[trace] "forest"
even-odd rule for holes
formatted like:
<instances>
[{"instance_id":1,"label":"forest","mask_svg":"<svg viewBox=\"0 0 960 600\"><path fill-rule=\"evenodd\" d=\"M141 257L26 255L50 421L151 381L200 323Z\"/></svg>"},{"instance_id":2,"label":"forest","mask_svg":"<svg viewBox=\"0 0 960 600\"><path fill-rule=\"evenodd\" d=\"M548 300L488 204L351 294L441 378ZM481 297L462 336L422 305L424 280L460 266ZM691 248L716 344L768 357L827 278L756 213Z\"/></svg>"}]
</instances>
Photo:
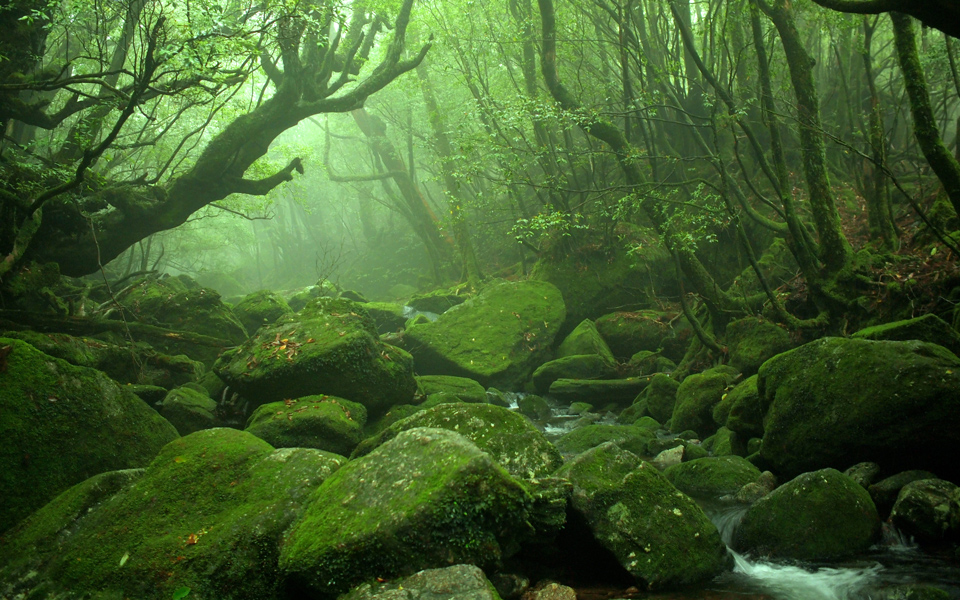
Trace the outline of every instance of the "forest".
<instances>
[{"instance_id":1,"label":"forest","mask_svg":"<svg viewBox=\"0 0 960 600\"><path fill-rule=\"evenodd\" d=\"M0 15L0 599L375 599L606 600L619 599L960 600L960 467L954 459L960 402L960 3L940 0L5 0Z\"/></svg>"}]
</instances>

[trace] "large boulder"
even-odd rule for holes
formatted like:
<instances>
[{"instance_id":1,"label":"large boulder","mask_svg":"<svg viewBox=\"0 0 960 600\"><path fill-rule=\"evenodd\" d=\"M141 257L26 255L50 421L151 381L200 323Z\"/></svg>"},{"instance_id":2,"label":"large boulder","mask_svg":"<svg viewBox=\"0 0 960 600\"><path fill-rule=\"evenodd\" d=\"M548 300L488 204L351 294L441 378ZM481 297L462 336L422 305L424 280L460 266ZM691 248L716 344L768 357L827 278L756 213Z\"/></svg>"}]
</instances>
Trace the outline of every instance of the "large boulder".
<instances>
[{"instance_id":1,"label":"large boulder","mask_svg":"<svg viewBox=\"0 0 960 600\"><path fill-rule=\"evenodd\" d=\"M648 428L628 425L591 424L586 426L576 428L560 437L556 442L556 447L563 455L574 456L607 442L614 442L621 448L639 456L643 456L647 454L649 442L656 438L656 432Z\"/></svg>"},{"instance_id":2,"label":"large boulder","mask_svg":"<svg viewBox=\"0 0 960 600\"><path fill-rule=\"evenodd\" d=\"M159 353L146 343L114 343L99 339L72 336L59 333L43 333L31 331L6 332L3 336L24 341L48 355L62 359L76 366L89 367L102 371L119 383L139 384L161 386L167 389L199 380L206 374L204 365L181 354L173 356Z\"/></svg>"},{"instance_id":3,"label":"large boulder","mask_svg":"<svg viewBox=\"0 0 960 600\"><path fill-rule=\"evenodd\" d=\"M600 334L594 322L585 318L580 324L575 327L571 333L567 335L558 347L556 353L557 358L579 355L597 355L603 359L609 364L615 364L615 358L609 347Z\"/></svg>"},{"instance_id":4,"label":"large boulder","mask_svg":"<svg viewBox=\"0 0 960 600\"><path fill-rule=\"evenodd\" d=\"M139 398L99 371L73 365L45 354L25 342L0 337L0 498L0 533L42 506L65 489L98 473L147 465L166 443L178 437L175 428Z\"/></svg>"},{"instance_id":5,"label":"large boulder","mask_svg":"<svg viewBox=\"0 0 960 600\"><path fill-rule=\"evenodd\" d=\"M562 403L585 402L597 405L615 404L622 408L630 406L633 401L648 385L650 377L632 377L623 379L592 380L586 379L557 379L549 387L549 395Z\"/></svg>"},{"instance_id":6,"label":"large boulder","mask_svg":"<svg viewBox=\"0 0 960 600\"><path fill-rule=\"evenodd\" d=\"M374 302L367 302L363 306L375 323L379 334L394 333L404 328L407 318L403 305L398 303Z\"/></svg>"},{"instance_id":7,"label":"large boulder","mask_svg":"<svg viewBox=\"0 0 960 600\"><path fill-rule=\"evenodd\" d=\"M668 375L663 373L658 373L651 376L648 386L644 389L643 397L647 402L647 409L651 417L664 424L671 419L676 403L679 383Z\"/></svg>"},{"instance_id":8,"label":"large boulder","mask_svg":"<svg viewBox=\"0 0 960 600\"><path fill-rule=\"evenodd\" d=\"M284 537L280 565L294 586L305 594L326 596L338 594L375 577L390 578L457 563L471 563L483 568L493 567L518 548L518 543L532 531L525 523L532 496L488 455L462 436L447 430L417 428L406 431L372 452L343 466L317 490L308 509Z\"/></svg>"},{"instance_id":9,"label":"large boulder","mask_svg":"<svg viewBox=\"0 0 960 600\"><path fill-rule=\"evenodd\" d=\"M718 425L713 418L713 410L721 401L729 386L735 382L737 371L729 366L718 366L700 373L687 376L680 384L677 390L676 400L670 425L672 431L678 432L686 430L692 430L705 437L717 432Z\"/></svg>"},{"instance_id":10,"label":"large boulder","mask_svg":"<svg viewBox=\"0 0 960 600\"><path fill-rule=\"evenodd\" d=\"M764 433L760 456L771 465L771 470L789 475L825 467L844 469L858 462L873 461L892 471L910 469L928 469L948 479L960 474L960 464L952 458L955 451L954 433L960 428L960 359L941 346L915 341L873 341L854 339L823 338L772 358L760 368L758 388L762 401L769 404L764 421Z\"/></svg>"},{"instance_id":11,"label":"large boulder","mask_svg":"<svg viewBox=\"0 0 960 600\"><path fill-rule=\"evenodd\" d=\"M671 324L669 320L664 318L664 314L653 310L644 310L635 312L616 312L601 316L596 321L596 328L615 356L626 360L638 352L643 351L655 351L661 347L662 340L671 334Z\"/></svg>"},{"instance_id":12,"label":"large boulder","mask_svg":"<svg viewBox=\"0 0 960 600\"><path fill-rule=\"evenodd\" d=\"M936 475L928 471L920 470L910 470L894 474L868 486L868 490L882 518L886 518L890 513L902 489L911 482L928 479L937 479Z\"/></svg>"},{"instance_id":13,"label":"large boulder","mask_svg":"<svg viewBox=\"0 0 960 600\"><path fill-rule=\"evenodd\" d=\"M715 423L723 424L732 431L746 438L763 436L763 418L767 408L766 403L761 400L758 389L758 376L754 375L742 381L729 391L718 405L714 407L713 416Z\"/></svg>"},{"instance_id":14,"label":"large boulder","mask_svg":"<svg viewBox=\"0 0 960 600\"><path fill-rule=\"evenodd\" d=\"M9 533L0 552L0 580L5 584L4 593L58 597L137 598L147 600L166 600L183 597L279 600L283 583L277 568L280 538L323 480L343 463L345 459L310 449L274 449L251 434L231 429L208 429L169 443L142 474L106 473L70 488Z\"/></svg>"},{"instance_id":15,"label":"large boulder","mask_svg":"<svg viewBox=\"0 0 960 600\"><path fill-rule=\"evenodd\" d=\"M441 374L462 376L474 379L487 387L492 386L503 389L520 389L535 368L549 357L553 342L564 320L566 313L560 292L551 284L538 281L498 282L486 288L476 297L447 311L436 320L408 328L404 336L404 345L415 358L420 374Z\"/></svg>"},{"instance_id":16,"label":"large boulder","mask_svg":"<svg viewBox=\"0 0 960 600\"><path fill-rule=\"evenodd\" d=\"M736 494L743 486L757 481L762 472L745 459L738 456L722 456L701 458L671 466L664 470L664 474L673 485L686 494L696 498L715 500L721 497Z\"/></svg>"},{"instance_id":17,"label":"large boulder","mask_svg":"<svg viewBox=\"0 0 960 600\"><path fill-rule=\"evenodd\" d=\"M247 422L246 431L264 440L276 448L298 447L318 449L348 457L362 438L362 429L366 421L366 408L361 404L333 396L315 395L286 401L264 404L257 408Z\"/></svg>"},{"instance_id":18,"label":"large boulder","mask_svg":"<svg viewBox=\"0 0 960 600\"><path fill-rule=\"evenodd\" d=\"M756 553L761 555L802 560L830 560L850 556L867 550L880 536L880 522L875 506L866 490L849 477L833 469L823 469L798 476L757 501L746 513L735 535L734 546L738 551Z\"/></svg>"},{"instance_id":19,"label":"large boulder","mask_svg":"<svg viewBox=\"0 0 960 600\"><path fill-rule=\"evenodd\" d=\"M192 387L183 386L170 391L164 398L160 407L160 414L175 427L180 435L184 436L202 429L209 429L216 425L216 414L217 404L206 393Z\"/></svg>"},{"instance_id":20,"label":"large boulder","mask_svg":"<svg viewBox=\"0 0 960 600\"><path fill-rule=\"evenodd\" d=\"M259 328L265 325L270 325L280 317L293 312L285 299L277 293L267 290L261 290L247 295L239 303L234 306L233 310L249 335L254 335Z\"/></svg>"},{"instance_id":21,"label":"large boulder","mask_svg":"<svg viewBox=\"0 0 960 600\"><path fill-rule=\"evenodd\" d=\"M911 536L923 543L938 543L956 541L960 536L960 487L950 482L938 479L924 479L909 483L902 488L890 516L890 522L906 535Z\"/></svg>"},{"instance_id":22,"label":"large boulder","mask_svg":"<svg viewBox=\"0 0 960 600\"><path fill-rule=\"evenodd\" d=\"M612 443L605 443L578 456L558 471L557 476L568 478L573 485L572 508L583 517L596 538L640 584L650 590L682 586L711 579L729 566L729 556L716 528L693 500L678 490L654 467Z\"/></svg>"},{"instance_id":23,"label":"large boulder","mask_svg":"<svg viewBox=\"0 0 960 600\"><path fill-rule=\"evenodd\" d=\"M299 313L282 317L272 325L261 328L256 335L234 349L224 353L214 368L220 378L254 405L319 394L335 395L364 404L371 413L381 414L396 404L410 403L416 390L412 360L407 352L380 342L374 323L359 304L345 299L320 298L312 301Z\"/></svg>"},{"instance_id":24,"label":"large boulder","mask_svg":"<svg viewBox=\"0 0 960 600\"><path fill-rule=\"evenodd\" d=\"M417 377L419 394L428 399L437 394L443 394L450 397L452 401L479 403L487 402L486 389L476 381L468 378L461 377L440 375L422 375Z\"/></svg>"},{"instance_id":25,"label":"large boulder","mask_svg":"<svg viewBox=\"0 0 960 600\"><path fill-rule=\"evenodd\" d=\"M362 456L408 430L416 428L436 428L454 431L467 438L481 450L489 454L515 478L530 479L548 476L562 465L562 459L556 448L524 417L505 408L489 404L448 403L439 405L414 414L392 424L377 435L367 439L356 450L353 457Z\"/></svg>"},{"instance_id":26,"label":"large boulder","mask_svg":"<svg viewBox=\"0 0 960 600\"><path fill-rule=\"evenodd\" d=\"M726 330L726 340L730 358L730 365L745 376L755 374L766 360L776 355L789 350L796 345L791 339L788 330L770 321L755 317L747 317L728 323Z\"/></svg>"}]
</instances>

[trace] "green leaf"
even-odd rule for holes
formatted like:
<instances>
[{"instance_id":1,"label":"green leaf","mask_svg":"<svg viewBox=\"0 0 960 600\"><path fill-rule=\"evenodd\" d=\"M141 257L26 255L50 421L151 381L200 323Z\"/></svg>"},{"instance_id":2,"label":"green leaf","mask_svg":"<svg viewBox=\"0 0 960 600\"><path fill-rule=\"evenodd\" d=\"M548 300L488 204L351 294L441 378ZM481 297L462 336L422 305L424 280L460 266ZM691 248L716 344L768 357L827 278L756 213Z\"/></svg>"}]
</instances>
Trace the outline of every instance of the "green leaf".
<instances>
[{"instance_id":1,"label":"green leaf","mask_svg":"<svg viewBox=\"0 0 960 600\"><path fill-rule=\"evenodd\" d=\"M172 596L172 600L181 600L189 595L191 588L186 586L183 586L174 591Z\"/></svg>"}]
</instances>

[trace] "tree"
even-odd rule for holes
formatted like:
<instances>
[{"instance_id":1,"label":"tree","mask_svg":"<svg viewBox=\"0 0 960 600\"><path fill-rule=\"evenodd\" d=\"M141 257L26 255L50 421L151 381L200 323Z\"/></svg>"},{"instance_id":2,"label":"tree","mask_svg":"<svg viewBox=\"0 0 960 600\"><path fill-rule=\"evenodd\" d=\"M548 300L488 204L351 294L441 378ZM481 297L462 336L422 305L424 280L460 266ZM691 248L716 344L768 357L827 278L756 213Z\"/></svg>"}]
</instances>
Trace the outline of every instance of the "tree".
<instances>
[{"instance_id":1,"label":"tree","mask_svg":"<svg viewBox=\"0 0 960 600\"><path fill-rule=\"evenodd\" d=\"M323 113L343 113L361 108L367 98L419 64L431 45L425 44L413 58L403 58L404 42L414 0L404 0L395 19L391 42L377 48L373 16L358 1L347 15L334 1L194 3L193 13L153 0L142 11L120 10L133 24L115 15L73 14L89 28L77 36L99 51L92 57L83 51L52 68L38 69L21 57L0 85L0 121L19 121L49 132L43 143L64 150L60 152L19 144L6 147L0 209L4 224L0 234L0 277L27 259L57 262L65 275L88 274L150 234L178 226L199 209L235 193L263 195L304 169L300 158L255 178L248 178L275 138L307 117ZM19 41L42 39L68 25L55 19L55 9L34 0L31 5L40 17L22 20ZM122 50L124 37L108 49L96 35L106 29L118 32L131 27L136 32L129 51ZM31 93L56 91L56 99L23 100ZM117 72L114 56L124 56L114 85L109 81ZM244 93L252 95L245 109L236 102ZM36 42L36 64L41 60L43 42ZM379 57L375 67L366 66L371 53ZM31 16L24 1L14 7ZM79 142L83 151L67 150Z\"/></svg>"}]
</instances>

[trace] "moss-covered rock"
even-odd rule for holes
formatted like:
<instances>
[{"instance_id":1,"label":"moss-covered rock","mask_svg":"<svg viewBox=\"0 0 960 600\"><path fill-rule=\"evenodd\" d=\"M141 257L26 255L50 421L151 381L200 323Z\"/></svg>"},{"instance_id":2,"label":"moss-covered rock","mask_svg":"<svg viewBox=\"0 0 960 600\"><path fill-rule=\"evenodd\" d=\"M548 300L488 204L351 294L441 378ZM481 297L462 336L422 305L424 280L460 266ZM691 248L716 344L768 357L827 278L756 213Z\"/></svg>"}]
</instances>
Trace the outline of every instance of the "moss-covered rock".
<instances>
[{"instance_id":1,"label":"moss-covered rock","mask_svg":"<svg viewBox=\"0 0 960 600\"><path fill-rule=\"evenodd\" d=\"M458 288L452 288L448 289L442 289L424 293L415 294L405 303L416 311L433 313L438 315L443 313L453 307L463 303L471 295Z\"/></svg>"},{"instance_id":2,"label":"moss-covered rock","mask_svg":"<svg viewBox=\"0 0 960 600\"><path fill-rule=\"evenodd\" d=\"M444 375L421 375L416 378L418 383L419 395L426 397L440 393L447 394L455 398L450 401L455 401L475 403L483 403L487 401L487 393L483 386L476 381L468 378Z\"/></svg>"},{"instance_id":3,"label":"moss-covered rock","mask_svg":"<svg viewBox=\"0 0 960 600\"><path fill-rule=\"evenodd\" d=\"M535 370L532 376L534 387L538 393L543 394L547 393L554 382L560 379L583 380L592 380L611 379L617 375L615 363L609 362L599 355L595 354L586 354L584 355L569 355L544 363Z\"/></svg>"},{"instance_id":4,"label":"moss-covered rock","mask_svg":"<svg viewBox=\"0 0 960 600\"><path fill-rule=\"evenodd\" d=\"M340 598L343 600L398 600L402 598L408 600L439 600L449 598L460 600L501 600L495 588L480 569L473 565L456 565L451 567L423 570L413 575L389 582L364 583Z\"/></svg>"},{"instance_id":5,"label":"moss-covered rock","mask_svg":"<svg viewBox=\"0 0 960 600\"><path fill-rule=\"evenodd\" d=\"M126 343L114 343L94 338L78 337L57 333L43 333L31 331L5 332L4 337L23 340L48 355L62 359L76 366L89 367L102 371L116 381L122 383L154 385L170 388L198 380L204 376L205 368L203 364L184 355L172 356L156 352L152 347L145 343L130 344Z\"/></svg>"},{"instance_id":6,"label":"moss-covered rock","mask_svg":"<svg viewBox=\"0 0 960 600\"><path fill-rule=\"evenodd\" d=\"M557 358L580 355L596 355L605 360L605 362L612 365L616 363L613 353L598 331L593 321L589 319L584 319L566 337L557 348L556 354Z\"/></svg>"},{"instance_id":7,"label":"moss-covered rock","mask_svg":"<svg viewBox=\"0 0 960 600\"><path fill-rule=\"evenodd\" d=\"M556 447L564 456L574 456L607 442L614 442L621 448L639 456L646 455L649 442L657 437L655 432L647 428L636 427L629 425L593 424L577 428L565 434L556 441Z\"/></svg>"},{"instance_id":8,"label":"moss-covered rock","mask_svg":"<svg viewBox=\"0 0 960 600\"><path fill-rule=\"evenodd\" d=\"M844 474L850 477L859 484L866 489L873 483L880 472L880 466L872 462L862 462L854 465L844 471Z\"/></svg>"},{"instance_id":9,"label":"moss-covered rock","mask_svg":"<svg viewBox=\"0 0 960 600\"><path fill-rule=\"evenodd\" d=\"M654 432L658 431L662 428L661 424L650 416L643 416L633 422L633 426L641 428L648 429Z\"/></svg>"},{"instance_id":10,"label":"moss-covered rock","mask_svg":"<svg viewBox=\"0 0 960 600\"><path fill-rule=\"evenodd\" d=\"M277 293L267 290L261 290L247 295L238 304L233 307L233 311L242 324L249 335L254 335L259 328L265 325L270 325L282 316L294 312L285 299Z\"/></svg>"},{"instance_id":11,"label":"moss-covered rock","mask_svg":"<svg viewBox=\"0 0 960 600\"><path fill-rule=\"evenodd\" d=\"M949 324L935 314L927 314L920 317L883 324L866 328L856 332L851 337L858 339L898 341L917 340L941 345L955 354L960 355L960 334Z\"/></svg>"},{"instance_id":12,"label":"moss-covered rock","mask_svg":"<svg viewBox=\"0 0 960 600\"><path fill-rule=\"evenodd\" d=\"M273 449L265 442L247 433L230 429L210 429L168 443L141 476L130 482L107 480L111 473L75 486L23 522L7 539L0 564L10 564L0 575L4 582L15 582L17 592L52 594L58 597L134 598L168 600L187 587L191 597L206 599L279 599L282 581L277 566L281 534L298 515L311 492L345 460L313 449ZM3 558L16 557L11 564Z\"/></svg>"},{"instance_id":13,"label":"moss-covered rock","mask_svg":"<svg viewBox=\"0 0 960 600\"><path fill-rule=\"evenodd\" d=\"M703 441L703 447L707 450L714 456L745 456L747 453L746 442L735 432L725 427L720 427L714 435Z\"/></svg>"},{"instance_id":14,"label":"moss-covered rock","mask_svg":"<svg viewBox=\"0 0 960 600\"><path fill-rule=\"evenodd\" d=\"M469 563L492 568L513 551L530 530L525 523L532 496L493 459L460 434L445 430L416 428L404 432L366 456L352 461L335 473L316 491L306 512L291 528L282 546L281 567L298 588L326 596L341 593L355 585L375 577L391 578L454 563Z\"/></svg>"},{"instance_id":15,"label":"moss-covered rock","mask_svg":"<svg viewBox=\"0 0 960 600\"><path fill-rule=\"evenodd\" d=\"M373 322L360 305L349 300L322 298L313 301L299 313L282 317L273 325L261 328L255 336L236 348L224 353L214 368L219 377L255 405L319 394L334 395L362 403L373 414L382 414L392 406L411 402L416 389L411 356L404 351L380 342Z\"/></svg>"},{"instance_id":16,"label":"moss-covered rock","mask_svg":"<svg viewBox=\"0 0 960 600\"><path fill-rule=\"evenodd\" d=\"M950 482L938 479L924 479L908 483L900 491L890 516L890 522L906 535L912 536L921 543L939 543L957 540L960 536L960 487Z\"/></svg>"},{"instance_id":17,"label":"moss-covered rock","mask_svg":"<svg viewBox=\"0 0 960 600\"><path fill-rule=\"evenodd\" d=\"M557 472L557 476L568 478L573 485L572 508L582 515L598 541L613 553L622 566L647 589L659 589L686 585L711 579L729 566L729 557L716 529L697 504L677 489L652 466L612 443L606 443L581 454Z\"/></svg>"},{"instance_id":18,"label":"moss-covered rock","mask_svg":"<svg viewBox=\"0 0 960 600\"><path fill-rule=\"evenodd\" d=\"M721 402L714 407L713 414L714 422L724 425L741 436L749 438L762 436L763 430L763 417L766 411L767 403L761 401L757 386L758 376L753 375L738 383L722 397Z\"/></svg>"},{"instance_id":19,"label":"moss-covered rock","mask_svg":"<svg viewBox=\"0 0 960 600\"><path fill-rule=\"evenodd\" d=\"M865 552L880 536L880 521L875 507L867 491L850 478L833 469L823 469L798 476L757 501L746 513L735 535L734 546L738 551L756 553L761 555L804 560L831 560Z\"/></svg>"},{"instance_id":20,"label":"moss-covered rock","mask_svg":"<svg viewBox=\"0 0 960 600\"><path fill-rule=\"evenodd\" d=\"M836 338L823 338L782 354L764 363L759 374L758 387L762 400L771 403L764 419L764 436L760 453L779 473L792 474L827 466L845 468L857 462L874 461L887 469L926 468L949 478L960 473L960 463L952 459L955 450L954 435L960 427L960 359L941 346L920 342L873 341Z\"/></svg>"},{"instance_id":21,"label":"moss-covered rock","mask_svg":"<svg viewBox=\"0 0 960 600\"><path fill-rule=\"evenodd\" d=\"M205 393L189 387L180 387L169 392L162 401L160 412L162 416L174 425L180 435L184 436L197 431L214 427L216 423L215 411L218 405Z\"/></svg>"},{"instance_id":22,"label":"moss-covered rock","mask_svg":"<svg viewBox=\"0 0 960 600\"><path fill-rule=\"evenodd\" d=\"M737 371L727 366L720 366L684 378L677 390L676 400L670 425L672 431L692 430L704 437L716 432L718 425L713 418L714 407L718 405L729 387L735 380Z\"/></svg>"},{"instance_id":23,"label":"moss-covered rock","mask_svg":"<svg viewBox=\"0 0 960 600\"><path fill-rule=\"evenodd\" d=\"M363 306L375 323L379 334L384 334L398 331L404 328L407 318L405 314L403 305L396 303L374 302L367 302Z\"/></svg>"},{"instance_id":24,"label":"moss-covered rock","mask_svg":"<svg viewBox=\"0 0 960 600\"><path fill-rule=\"evenodd\" d=\"M788 246L783 238L776 238L770 246L762 253L758 263L768 285L774 290L790 280L797 274L798 266L794 257ZM731 286L729 292L737 296L748 296L763 293L763 289L753 267L748 265L735 280Z\"/></svg>"},{"instance_id":25,"label":"moss-covered rock","mask_svg":"<svg viewBox=\"0 0 960 600\"><path fill-rule=\"evenodd\" d=\"M0 505L0 533L40 507L67 488L93 475L107 471L146 466L167 442L177 437L175 428L140 399L98 371L73 365L45 354L25 342L0 337L0 495L4 500Z\"/></svg>"},{"instance_id":26,"label":"moss-covered rock","mask_svg":"<svg viewBox=\"0 0 960 600\"><path fill-rule=\"evenodd\" d=\"M596 328L616 357L627 360L639 351L657 351L661 346L662 340L671 334L671 325L669 319L664 318L664 314L654 310L645 310L634 312L617 312L604 315L596 320Z\"/></svg>"},{"instance_id":27,"label":"moss-covered rock","mask_svg":"<svg viewBox=\"0 0 960 600\"><path fill-rule=\"evenodd\" d=\"M418 412L391 425L376 436L367 439L354 451L354 457L365 455L405 431L416 428L438 428L454 431L466 437L481 450L488 453L516 478L529 479L547 476L561 466L563 460L556 448L523 416L501 407L488 404L451 403L441 405Z\"/></svg>"},{"instance_id":28,"label":"moss-covered rock","mask_svg":"<svg viewBox=\"0 0 960 600\"><path fill-rule=\"evenodd\" d=\"M667 479L682 492L695 498L710 499L717 499L723 496L734 494L747 484L756 481L762 472L743 458L736 456L723 456L702 458L688 461L667 468L664 473Z\"/></svg>"},{"instance_id":29,"label":"moss-covered rock","mask_svg":"<svg viewBox=\"0 0 960 600\"><path fill-rule=\"evenodd\" d=\"M676 395L680 384L668 375L659 373L652 376L643 396L647 402L647 409L651 417L664 424L671 419L676 403Z\"/></svg>"},{"instance_id":30,"label":"moss-covered rock","mask_svg":"<svg viewBox=\"0 0 960 600\"><path fill-rule=\"evenodd\" d=\"M535 421L544 421L548 419L552 416L552 410L547 400L542 397L535 394L526 394L518 398L518 408L520 413Z\"/></svg>"},{"instance_id":31,"label":"moss-covered rock","mask_svg":"<svg viewBox=\"0 0 960 600\"><path fill-rule=\"evenodd\" d=\"M549 283L536 281L495 283L486 288L476 297L446 312L435 321L409 328L404 337L404 345L416 358L418 372L426 374L441 374L462 376L477 380L483 385L512 390L520 389L534 369L548 357L552 343L565 318L565 310L559 290Z\"/></svg>"},{"instance_id":32,"label":"moss-covered rock","mask_svg":"<svg viewBox=\"0 0 960 600\"><path fill-rule=\"evenodd\" d=\"M649 382L649 377L635 377L633 378L598 380L574 379L557 379L549 386L549 395L562 403L570 403L578 401L591 403L600 406L612 404L618 407L628 407L647 386Z\"/></svg>"},{"instance_id":33,"label":"moss-covered rock","mask_svg":"<svg viewBox=\"0 0 960 600\"><path fill-rule=\"evenodd\" d=\"M245 430L277 448L312 448L346 456L350 454L362 438L362 429L366 421L366 408L361 404L333 396L316 395L262 405L250 416Z\"/></svg>"},{"instance_id":34,"label":"moss-covered rock","mask_svg":"<svg viewBox=\"0 0 960 600\"><path fill-rule=\"evenodd\" d=\"M788 330L772 322L757 317L747 317L728 323L726 330L726 340L730 358L730 365L746 376L756 374L763 362L776 355L789 350L797 345L791 340Z\"/></svg>"},{"instance_id":35,"label":"moss-covered rock","mask_svg":"<svg viewBox=\"0 0 960 600\"><path fill-rule=\"evenodd\" d=\"M888 517L903 487L914 481L938 478L933 473L923 470L909 470L892 475L872 484L867 488L882 519Z\"/></svg>"}]
</instances>

